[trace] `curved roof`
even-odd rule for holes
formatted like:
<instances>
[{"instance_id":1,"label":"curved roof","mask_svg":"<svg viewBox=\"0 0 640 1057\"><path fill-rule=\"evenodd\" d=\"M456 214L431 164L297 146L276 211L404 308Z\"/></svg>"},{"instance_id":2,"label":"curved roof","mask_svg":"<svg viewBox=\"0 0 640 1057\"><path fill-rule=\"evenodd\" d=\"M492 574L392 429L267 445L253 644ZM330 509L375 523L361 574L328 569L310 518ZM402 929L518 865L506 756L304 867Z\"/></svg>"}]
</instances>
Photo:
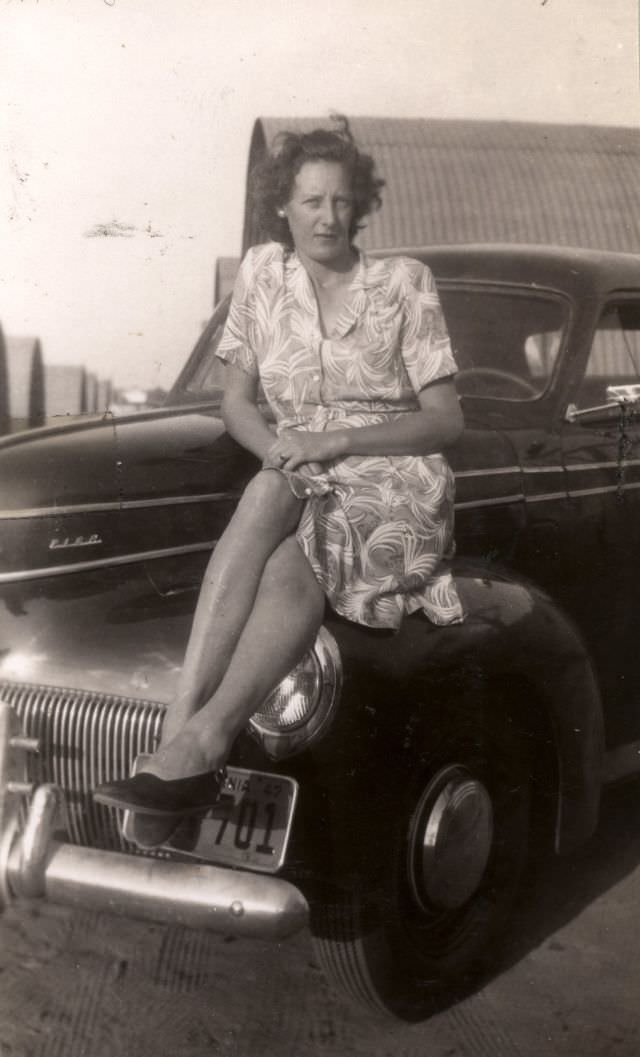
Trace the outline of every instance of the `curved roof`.
<instances>
[{"instance_id":1,"label":"curved roof","mask_svg":"<svg viewBox=\"0 0 640 1057\"><path fill-rule=\"evenodd\" d=\"M382 210L370 216L357 241L364 248L456 242L515 242L548 243L640 252L640 132L633 128L508 122L355 117L349 122L360 147L373 155L386 182ZM331 123L319 118L258 118L254 124L249 153L249 171L258 162L281 130L304 131ZM243 249L263 239L246 198Z\"/></svg>"}]
</instances>

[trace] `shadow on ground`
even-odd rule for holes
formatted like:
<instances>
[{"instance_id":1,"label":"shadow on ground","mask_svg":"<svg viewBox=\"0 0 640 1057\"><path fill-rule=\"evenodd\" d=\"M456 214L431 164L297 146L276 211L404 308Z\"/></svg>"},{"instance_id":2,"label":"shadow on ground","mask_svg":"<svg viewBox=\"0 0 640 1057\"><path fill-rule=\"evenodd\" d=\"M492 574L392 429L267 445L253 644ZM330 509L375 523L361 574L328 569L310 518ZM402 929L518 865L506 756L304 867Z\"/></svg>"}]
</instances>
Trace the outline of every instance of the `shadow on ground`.
<instances>
[{"instance_id":1,"label":"shadow on ground","mask_svg":"<svg viewBox=\"0 0 640 1057\"><path fill-rule=\"evenodd\" d=\"M566 857L549 857L533 863L526 874L507 939L502 952L502 968L513 964L575 918L589 905L633 872L640 864L640 779L605 790L597 832L584 847Z\"/></svg>"}]
</instances>

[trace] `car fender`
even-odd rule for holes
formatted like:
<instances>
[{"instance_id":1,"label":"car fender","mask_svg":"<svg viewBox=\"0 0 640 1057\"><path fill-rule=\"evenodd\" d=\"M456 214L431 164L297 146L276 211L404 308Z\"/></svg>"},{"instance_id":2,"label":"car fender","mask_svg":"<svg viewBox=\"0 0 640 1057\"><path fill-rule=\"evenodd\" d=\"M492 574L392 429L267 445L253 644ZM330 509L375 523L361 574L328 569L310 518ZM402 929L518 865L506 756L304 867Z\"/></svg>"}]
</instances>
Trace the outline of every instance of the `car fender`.
<instances>
[{"instance_id":1,"label":"car fender","mask_svg":"<svg viewBox=\"0 0 640 1057\"><path fill-rule=\"evenodd\" d=\"M466 615L462 623L437 628L419 615L406 619L401 633L387 638L382 649L378 636L362 634L362 628L344 623L334 627L348 680L344 691L360 697L362 684L413 687L413 695L426 702L439 694L446 700L448 682L456 691L489 689L492 684L528 690L523 706L525 723L529 714L532 732L541 729L534 712L540 710L546 735L552 742L557 789L544 791L555 798L555 846L558 853L567 853L585 841L597 825L604 761L604 726L600 694L587 649L572 621L551 598L534 585L503 571L490 570L464 561L455 566L455 577Z\"/></svg>"}]
</instances>

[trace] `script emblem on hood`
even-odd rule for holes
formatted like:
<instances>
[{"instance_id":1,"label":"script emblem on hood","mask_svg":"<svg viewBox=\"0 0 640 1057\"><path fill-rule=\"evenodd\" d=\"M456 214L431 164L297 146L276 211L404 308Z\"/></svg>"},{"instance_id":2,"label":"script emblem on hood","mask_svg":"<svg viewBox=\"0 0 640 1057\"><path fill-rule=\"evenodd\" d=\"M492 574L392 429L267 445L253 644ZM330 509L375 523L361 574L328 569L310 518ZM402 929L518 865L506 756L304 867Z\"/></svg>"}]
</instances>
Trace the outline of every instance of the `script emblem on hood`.
<instances>
[{"instance_id":1,"label":"script emblem on hood","mask_svg":"<svg viewBox=\"0 0 640 1057\"><path fill-rule=\"evenodd\" d=\"M50 540L49 546L49 550L56 549L94 546L102 543L103 541L99 534L95 533L88 536L81 535L73 537L66 536L64 537L55 537Z\"/></svg>"}]
</instances>

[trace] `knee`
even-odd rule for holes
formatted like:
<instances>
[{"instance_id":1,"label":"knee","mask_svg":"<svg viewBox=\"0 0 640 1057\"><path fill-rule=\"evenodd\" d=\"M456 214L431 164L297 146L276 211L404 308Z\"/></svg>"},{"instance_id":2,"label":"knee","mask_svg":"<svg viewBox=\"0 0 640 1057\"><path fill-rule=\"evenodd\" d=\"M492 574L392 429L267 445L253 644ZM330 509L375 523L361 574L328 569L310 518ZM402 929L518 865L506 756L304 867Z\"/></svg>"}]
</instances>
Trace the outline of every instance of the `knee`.
<instances>
[{"instance_id":1,"label":"knee","mask_svg":"<svg viewBox=\"0 0 640 1057\"><path fill-rule=\"evenodd\" d=\"M259 471L246 487L239 503L238 510L244 515L253 518L262 520L266 517L270 519L286 517L289 512L297 508L299 502L292 493L284 476L275 470L269 469Z\"/></svg>"}]
</instances>

